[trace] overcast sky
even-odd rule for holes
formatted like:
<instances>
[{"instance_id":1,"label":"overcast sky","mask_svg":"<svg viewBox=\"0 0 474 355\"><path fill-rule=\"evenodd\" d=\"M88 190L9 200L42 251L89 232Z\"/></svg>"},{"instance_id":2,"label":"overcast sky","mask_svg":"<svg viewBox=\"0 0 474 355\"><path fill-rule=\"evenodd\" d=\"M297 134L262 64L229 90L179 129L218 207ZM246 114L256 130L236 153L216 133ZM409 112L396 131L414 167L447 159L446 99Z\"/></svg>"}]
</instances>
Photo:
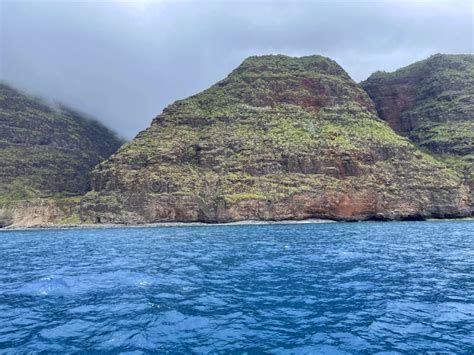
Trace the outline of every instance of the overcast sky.
<instances>
[{"instance_id":1,"label":"overcast sky","mask_svg":"<svg viewBox=\"0 0 474 355\"><path fill-rule=\"evenodd\" d=\"M244 1L68 1L0 0L0 79L31 93L64 103L94 116L126 138L131 138L150 124L151 120L168 104L200 91L224 77L246 57L252 55L279 53L295 56L321 54L336 60L358 82L377 70L391 71L435 53L473 53L473 6L471 1L385 1L381 0L365 1Z\"/></svg>"}]
</instances>

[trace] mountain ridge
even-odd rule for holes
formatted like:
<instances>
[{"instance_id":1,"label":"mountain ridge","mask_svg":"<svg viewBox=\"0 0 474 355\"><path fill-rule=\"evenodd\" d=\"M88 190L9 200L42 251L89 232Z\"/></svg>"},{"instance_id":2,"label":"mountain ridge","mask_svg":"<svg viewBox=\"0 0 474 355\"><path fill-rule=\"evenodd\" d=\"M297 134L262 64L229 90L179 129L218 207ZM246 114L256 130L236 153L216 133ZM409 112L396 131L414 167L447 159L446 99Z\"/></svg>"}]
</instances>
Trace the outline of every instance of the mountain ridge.
<instances>
[{"instance_id":1,"label":"mountain ridge","mask_svg":"<svg viewBox=\"0 0 474 355\"><path fill-rule=\"evenodd\" d=\"M407 137L420 148L464 175L465 184L471 189L471 205L473 204L472 191L474 191L474 55L453 55L437 54L390 73L376 73L360 84L367 92L374 102L380 117L388 122L392 128L400 134Z\"/></svg>"},{"instance_id":2,"label":"mountain ridge","mask_svg":"<svg viewBox=\"0 0 474 355\"><path fill-rule=\"evenodd\" d=\"M9 223L18 226L81 224L139 224L169 222L232 222L249 220L276 221L282 220L329 219L345 221L368 220L401 220L468 217L473 215L472 185L457 166L422 147L410 137L397 134L386 117L380 117L380 103L373 101L365 81L357 85L334 60L318 55L295 58L283 55L267 55L248 57L226 77L207 89L171 104L152 120L151 125L94 167L91 172L90 191L84 196L41 199L19 202L9 210ZM385 77L379 72L370 77ZM0 205L0 226L2 222L2 210Z\"/></svg>"}]
</instances>

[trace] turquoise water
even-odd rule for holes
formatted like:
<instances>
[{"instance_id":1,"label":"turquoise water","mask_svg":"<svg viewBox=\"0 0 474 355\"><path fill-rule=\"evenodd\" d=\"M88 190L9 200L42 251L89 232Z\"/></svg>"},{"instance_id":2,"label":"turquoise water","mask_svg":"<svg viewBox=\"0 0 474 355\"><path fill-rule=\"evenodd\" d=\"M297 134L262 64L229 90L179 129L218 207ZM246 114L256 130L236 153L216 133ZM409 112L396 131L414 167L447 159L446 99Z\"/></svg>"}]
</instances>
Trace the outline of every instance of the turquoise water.
<instances>
[{"instance_id":1,"label":"turquoise water","mask_svg":"<svg viewBox=\"0 0 474 355\"><path fill-rule=\"evenodd\" d=\"M306 354L329 353L449 353L472 354L474 347L474 221L453 222L352 223L140 228L73 230L11 231L0 233L0 352L111 352L226 353L230 352Z\"/></svg>"}]
</instances>

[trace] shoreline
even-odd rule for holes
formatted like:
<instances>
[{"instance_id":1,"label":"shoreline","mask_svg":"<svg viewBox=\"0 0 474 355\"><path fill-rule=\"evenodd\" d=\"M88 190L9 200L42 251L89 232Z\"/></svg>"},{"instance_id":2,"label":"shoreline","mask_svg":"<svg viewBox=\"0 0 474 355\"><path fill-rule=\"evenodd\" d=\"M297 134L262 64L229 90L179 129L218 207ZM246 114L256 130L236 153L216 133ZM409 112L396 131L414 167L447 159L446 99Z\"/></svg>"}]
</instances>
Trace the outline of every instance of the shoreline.
<instances>
[{"instance_id":1,"label":"shoreline","mask_svg":"<svg viewBox=\"0 0 474 355\"><path fill-rule=\"evenodd\" d=\"M233 222L219 223L193 222L165 222L134 224L83 224L59 225L57 224L29 226L8 226L0 229L0 232L17 231L59 230L84 229L109 229L132 228L186 227L202 227L225 226L267 225L280 225L303 224L317 224L340 223L350 223L403 222L436 222L459 221L474 221L474 217L466 217L462 218L431 218L416 221L404 220L380 221L376 220L342 221L327 219L315 219L293 220L269 221L247 220Z\"/></svg>"}]
</instances>

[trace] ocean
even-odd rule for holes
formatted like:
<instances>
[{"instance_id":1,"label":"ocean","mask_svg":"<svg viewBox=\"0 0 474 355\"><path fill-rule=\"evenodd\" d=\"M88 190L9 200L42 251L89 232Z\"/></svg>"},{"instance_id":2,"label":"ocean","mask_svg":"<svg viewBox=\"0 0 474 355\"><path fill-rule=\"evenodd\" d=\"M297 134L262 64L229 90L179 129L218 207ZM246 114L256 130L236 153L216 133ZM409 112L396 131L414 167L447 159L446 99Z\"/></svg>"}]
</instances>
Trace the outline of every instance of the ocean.
<instances>
[{"instance_id":1,"label":"ocean","mask_svg":"<svg viewBox=\"0 0 474 355\"><path fill-rule=\"evenodd\" d=\"M278 354L437 353L473 354L474 347L474 221L438 221L434 222L404 222L226 225L132 228L0 231L0 353L67 353L78 352L199 354L218 353Z\"/></svg>"}]
</instances>

